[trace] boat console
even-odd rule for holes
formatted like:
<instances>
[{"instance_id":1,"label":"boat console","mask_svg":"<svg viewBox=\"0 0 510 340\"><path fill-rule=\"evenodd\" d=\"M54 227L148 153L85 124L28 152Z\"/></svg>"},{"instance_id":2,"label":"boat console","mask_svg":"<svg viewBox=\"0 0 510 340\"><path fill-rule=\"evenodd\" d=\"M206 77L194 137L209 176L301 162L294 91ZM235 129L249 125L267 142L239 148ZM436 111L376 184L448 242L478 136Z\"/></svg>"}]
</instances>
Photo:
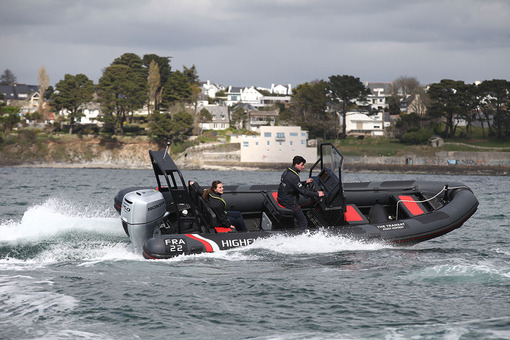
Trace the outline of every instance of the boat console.
<instances>
[{"instance_id":1,"label":"boat console","mask_svg":"<svg viewBox=\"0 0 510 340\"><path fill-rule=\"evenodd\" d=\"M320 227L327 226L348 224L344 217L346 209L343 185L341 179L341 170L343 163L343 157L336 147L330 143L325 143L320 146L320 155L318 159L310 169L310 177L314 179L316 186L313 190L319 190L324 192L325 196L314 202L310 205L304 205L302 208L310 223L310 226ZM285 228L293 228L294 224L291 211L279 205L273 193L265 193L266 196L264 201L266 218L276 222L272 224ZM318 175L314 176L314 172L319 171ZM334 173L336 169L339 173Z\"/></svg>"}]
</instances>

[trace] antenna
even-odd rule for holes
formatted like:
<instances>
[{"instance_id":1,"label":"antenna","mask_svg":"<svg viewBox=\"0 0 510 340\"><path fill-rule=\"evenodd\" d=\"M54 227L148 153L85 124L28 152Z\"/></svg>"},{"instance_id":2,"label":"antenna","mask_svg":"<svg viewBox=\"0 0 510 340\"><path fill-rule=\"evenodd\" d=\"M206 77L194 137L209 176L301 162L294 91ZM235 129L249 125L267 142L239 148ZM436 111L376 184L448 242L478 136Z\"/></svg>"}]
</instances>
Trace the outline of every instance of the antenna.
<instances>
[{"instance_id":1,"label":"antenna","mask_svg":"<svg viewBox=\"0 0 510 340\"><path fill-rule=\"evenodd\" d=\"M167 145L166 146L164 155L162 159L164 160L162 161L164 161L167 154L168 154L168 150L170 146L171 142L170 144L170 141L167 141Z\"/></svg>"}]
</instances>

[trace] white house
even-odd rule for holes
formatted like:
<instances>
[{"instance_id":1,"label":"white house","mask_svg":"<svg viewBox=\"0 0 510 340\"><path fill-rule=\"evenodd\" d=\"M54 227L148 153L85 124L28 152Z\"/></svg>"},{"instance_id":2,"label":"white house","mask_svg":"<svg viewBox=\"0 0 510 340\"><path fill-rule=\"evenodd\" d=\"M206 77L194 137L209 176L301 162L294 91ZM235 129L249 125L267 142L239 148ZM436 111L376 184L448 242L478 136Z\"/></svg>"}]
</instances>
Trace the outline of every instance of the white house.
<instances>
[{"instance_id":1,"label":"white house","mask_svg":"<svg viewBox=\"0 0 510 340\"><path fill-rule=\"evenodd\" d=\"M391 95L391 91L392 83L372 82L368 82L364 85L370 90L370 94L367 97L367 103L372 109L381 110L388 108L388 104L386 100L387 96Z\"/></svg>"},{"instance_id":2,"label":"white house","mask_svg":"<svg viewBox=\"0 0 510 340\"><path fill-rule=\"evenodd\" d=\"M202 93L211 98L215 98L216 97L216 93L220 91L224 91L227 89L223 86L218 84L214 84L209 81L211 80L208 80L204 82L200 82L201 87L202 89Z\"/></svg>"},{"instance_id":3,"label":"white house","mask_svg":"<svg viewBox=\"0 0 510 340\"><path fill-rule=\"evenodd\" d=\"M385 119L385 113L381 112L374 115L369 115L365 113L353 111L354 112L347 112L346 119L346 131L348 135L355 135L378 136L384 136L385 128L389 127L391 123L390 123L389 119Z\"/></svg>"},{"instance_id":4,"label":"white house","mask_svg":"<svg viewBox=\"0 0 510 340\"><path fill-rule=\"evenodd\" d=\"M21 115L33 113L37 111L39 103L40 97L39 90L39 86L34 85L18 84L11 85L0 85L0 93L2 93L4 97L5 104L11 106L15 106L20 107L20 113Z\"/></svg>"},{"instance_id":5,"label":"white house","mask_svg":"<svg viewBox=\"0 0 510 340\"><path fill-rule=\"evenodd\" d=\"M232 106L238 103L241 103L241 93L244 89L241 87L237 87L229 86L227 92L227 100L226 105L228 106Z\"/></svg>"},{"instance_id":6,"label":"white house","mask_svg":"<svg viewBox=\"0 0 510 340\"><path fill-rule=\"evenodd\" d=\"M254 86L248 87L235 87L229 86L227 94L227 99L226 106L232 106L239 103L248 104L257 107L263 106L263 101L264 95L259 92Z\"/></svg>"},{"instance_id":7,"label":"white house","mask_svg":"<svg viewBox=\"0 0 510 340\"><path fill-rule=\"evenodd\" d=\"M305 158L310 163L317 161L317 147L308 147L308 132L303 130L298 126L260 126L260 135L256 136L251 136L243 135L231 137L231 143L241 143L241 162L274 163L291 163L293 157L299 155Z\"/></svg>"},{"instance_id":8,"label":"white house","mask_svg":"<svg viewBox=\"0 0 510 340\"><path fill-rule=\"evenodd\" d=\"M274 94L280 95L289 96L293 93L292 92L291 84L286 85L288 86L282 85L278 85L272 84L271 87L270 92Z\"/></svg>"},{"instance_id":9,"label":"white house","mask_svg":"<svg viewBox=\"0 0 510 340\"><path fill-rule=\"evenodd\" d=\"M84 117L80 117L79 122L82 124L96 124L100 126L102 125L102 122L98 122L98 118L101 114L100 105L99 105L95 103L89 103L83 110Z\"/></svg>"},{"instance_id":10,"label":"white house","mask_svg":"<svg viewBox=\"0 0 510 340\"><path fill-rule=\"evenodd\" d=\"M249 104L256 107L257 106L261 106L262 102L262 98L264 97L260 92L256 90L254 86L253 86L242 89L241 94L240 93L241 102L245 104Z\"/></svg>"},{"instance_id":11,"label":"white house","mask_svg":"<svg viewBox=\"0 0 510 340\"><path fill-rule=\"evenodd\" d=\"M199 108L198 109L199 112L203 108L207 109L212 116L212 122L205 122L201 123L201 128L204 130L223 130L229 128L229 115L227 106L211 105L207 105Z\"/></svg>"}]
</instances>

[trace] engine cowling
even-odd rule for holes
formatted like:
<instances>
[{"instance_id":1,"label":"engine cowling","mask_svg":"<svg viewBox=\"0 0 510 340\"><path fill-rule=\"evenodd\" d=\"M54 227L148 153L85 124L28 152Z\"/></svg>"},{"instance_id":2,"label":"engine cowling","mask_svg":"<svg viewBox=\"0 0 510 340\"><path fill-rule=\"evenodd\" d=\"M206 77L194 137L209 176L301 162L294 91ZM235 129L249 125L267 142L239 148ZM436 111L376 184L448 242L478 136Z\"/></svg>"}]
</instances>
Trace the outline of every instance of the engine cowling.
<instances>
[{"instance_id":1,"label":"engine cowling","mask_svg":"<svg viewBox=\"0 0 510 340\"><path fill-rule=\"evenodd\" d=\"M129 235L136 252L141 252L144 244L147 240L153 236L155 230L163 221L168 214L166 211L166 204L163 196L161 192L151 189L143 189L127 193L123 198L121 210L121 219Z\"/></svg>"}]
</instances>

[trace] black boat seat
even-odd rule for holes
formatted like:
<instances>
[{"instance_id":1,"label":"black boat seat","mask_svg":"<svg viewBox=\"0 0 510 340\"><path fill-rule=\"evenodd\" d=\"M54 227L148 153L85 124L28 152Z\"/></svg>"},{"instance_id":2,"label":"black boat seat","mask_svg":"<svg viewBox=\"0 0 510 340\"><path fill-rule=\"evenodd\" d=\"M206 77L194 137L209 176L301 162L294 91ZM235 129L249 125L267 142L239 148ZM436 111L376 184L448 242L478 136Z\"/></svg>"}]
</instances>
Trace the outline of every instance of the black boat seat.
<instances>
[{"instance_id":1,"label":"black boat seat","mask_svg":"<svg viewBox=\"0 0 510 340\"><path fill-rule=\"evenodd\" d=\"M209 206L202 196L202 191L199 185L196 182L189 186L190 192L190 196L194 203L197 208L198 217L202 219L202 220L209 229L210 232L227 232L219 229L223 231L219 231L216 229L219 225L216 214ZM231 229L229 228L223 228L226 229Z\"/></svg>"},{"instance_id":2,"label":"black boat seat","mask_svg":"<svg viewBox=\"0 0 510 340\"><path fill-rule=\"evenodd\" d=\"M267 207L268 203L272 208L273 209L270 209L275 211L279 214L285 216L292 216L292 210L284 207L277 201L277 194L279 193L275 192L277 191L266 194L265 197L264 203Z\"/></svg>"},{"instance_id":3,"label":"black boat seat","mask_svg":"<svg viewBox=\"0 0 510 340\"><path fill-rule=\"evenodd\" d=\"M412 217L424 214L430 211L423 203L419 202L421 200L417 196L413 195L407 195L401 194L403 195L398 195L394 198L398 205L398 209L404 212L408 217Z\"/></svg>"},{"instance_id":4,"label":"black boat seat","mask_svg":"<svg viewBox=\"0 0 510 340\"><path fill-rule=\"evenodd\" d=\"M265 214L271 220L272 226L270 229L285 229L294 227L294 219L292 214L292 210L284 207L277 202L277 192L269 192L261 191L264 197L263 206L263 215Z\"/></svg>"}]
</instances>

